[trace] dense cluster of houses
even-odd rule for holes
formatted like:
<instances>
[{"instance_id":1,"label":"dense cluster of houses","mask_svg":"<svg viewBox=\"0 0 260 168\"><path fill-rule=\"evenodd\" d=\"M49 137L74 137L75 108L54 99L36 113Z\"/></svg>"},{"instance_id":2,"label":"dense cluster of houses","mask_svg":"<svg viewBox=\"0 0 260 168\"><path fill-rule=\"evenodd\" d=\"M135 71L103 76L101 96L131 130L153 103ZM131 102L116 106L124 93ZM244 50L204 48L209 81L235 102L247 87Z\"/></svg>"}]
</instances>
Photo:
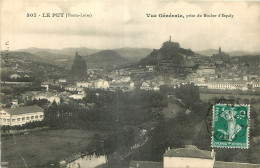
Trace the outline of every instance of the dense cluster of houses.
<instances>
[{"instance_id":1,"label":"dense cluster of houses","mask_svg":"<svg viewBox=\"0 0 260 168\"><path fill-rule=\"evenodd\" d=\"M219 70L214 66L200 66L195 73L193 73L189 74L187 78L190 83L194 83L196 85L200 87L205 87L209 89L230 90L240 90L245 91L249 89L258 90L260 89L260 79L258 75L254 74L239 74L235 73L236 69L231 69L224 72L219 72Z\"/></svg>"},{"instance_id":2,"label":"dense cluster of houses","mask_svg":"<svg viewBox=\"0 0 260 168\"><path fill-rule=\"evenodd\" d=\"M212 66L200 66L195 73L190 74L187 78L183 80L172 77L168 77L168 84L164 81L162 76L156 76L150 79L142 80L135 79L135 80L130 77L133 73L138 77L140 75L146 75L153 72L155 67L153 66L146 66L136 71L132 72L132 70L128 69L124 69L116 70L112 71L109 75L110 80L100 79L94 79L87 81L77 81L74 83L68 83L66 79L62 78L55 81L53 80L42 82L41 86L47 90L41 91L29 91L20 95L19 104L17 99L13 99L11 111L13 108L17 108L24 105L28 101L37 100L41 100L45 99L51 103L55 102L60 105L62 99L65 103L71 100L81 100L85 98L86 94L85 89L103 89L113 91L119 89L125 92L133 91L136 87L142 90L160 91L160 86L165 84L173 86L178 86L182 84L193 83L200 87L204 87L209 89L230 90L241 90L246 91L249 89L254 89L252 90L260 89L260 81L258 75L243 75L242 78L240 77L229 79L219 79L217 76L216 67ZM2 123L4 119L5 119L4 124L9 124L20 123L18 124L29 122L32 120L24 120L21 118L19 122L11 122L13 119L2 118ZM49 88L52 86L57 86L62 88L66 91L60 92L56 91ZM96 72L99 73L103 71L98 70L94 70L90 72L94 76ZM18 77L15 73L12 77ZM38 120L42 118L37 117ZM11 116L12 112L8 115ZM140 83L135 83L138 81Z\"/></svg>"},{"instance_id":3,"label":"dense cluster of houses","mask_svg":"<svg viewBox=\"0 0 260 168\"><path fill-rule=\"evenodd\" d=\"M30 91L28 92L27 92L23 94L21 94L21 99L23 102L35 100L40 100L45 99L52 103L55 101L58 104L60 104L60 97L59 97L57 92L35 91Z\"/></svg>"}]
</instances>

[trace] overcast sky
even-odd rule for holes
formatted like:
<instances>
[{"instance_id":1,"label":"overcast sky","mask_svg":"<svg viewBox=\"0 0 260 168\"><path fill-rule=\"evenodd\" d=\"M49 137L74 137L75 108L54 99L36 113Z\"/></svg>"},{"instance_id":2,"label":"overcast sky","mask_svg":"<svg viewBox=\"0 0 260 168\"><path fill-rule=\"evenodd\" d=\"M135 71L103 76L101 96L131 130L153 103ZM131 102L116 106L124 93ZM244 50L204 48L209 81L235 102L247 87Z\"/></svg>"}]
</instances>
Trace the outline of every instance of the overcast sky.
<instances>
[{"instance_id":1,"label":"overcast sky","mask_svg":"<svg viewBox=\"0 0 260 168\"><path fill-rule=\"evenodd\" d=\"M121 0L107 1L92 1L88 0L82 1L47 1L15 0L3 0L1 3L1 46L4 50L4 42L9 41L11 50L33 47L50 48L83 47L101 49L109 49L127 47L150 48L160 48L163 42L172 36L172 40L180 43L181 47L190 48L195 51L216 48L221 46L224 51L237 50L252 51L260 51L260 2L187 2L181 1L177 2L163 1L125 1ZM148 18L145 14L159 14L161 13L182 14L186 16L188 14L233 14L233 18L183 18ZM38 16L39 14L48 13L83 13L92 14L92 18L43 18ZM37 12L36 18L26 17L26 13L33 13Z\"/></svg>"}]
</instances>

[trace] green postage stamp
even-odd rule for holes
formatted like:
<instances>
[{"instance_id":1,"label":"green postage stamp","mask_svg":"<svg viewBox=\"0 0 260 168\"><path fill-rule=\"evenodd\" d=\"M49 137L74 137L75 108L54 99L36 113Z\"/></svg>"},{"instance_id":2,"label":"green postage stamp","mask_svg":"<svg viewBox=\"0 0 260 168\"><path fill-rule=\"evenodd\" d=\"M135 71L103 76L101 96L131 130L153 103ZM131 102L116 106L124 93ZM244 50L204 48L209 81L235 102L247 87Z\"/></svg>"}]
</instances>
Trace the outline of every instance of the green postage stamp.
<instances>
[{"instance_id":1,"label":"green postage stamp","mask_svg":"<svg viewBox=\"0 0 260 168\"><path fill-rule=\"evenodd\" d=\"M217 104L213 106L213 121L212 142L212 147L229 148L243 148L247 149L249 146L248 140L249 130L250 109L250 105L235 105L221 104Z\"/></svg>"}]
</instances>

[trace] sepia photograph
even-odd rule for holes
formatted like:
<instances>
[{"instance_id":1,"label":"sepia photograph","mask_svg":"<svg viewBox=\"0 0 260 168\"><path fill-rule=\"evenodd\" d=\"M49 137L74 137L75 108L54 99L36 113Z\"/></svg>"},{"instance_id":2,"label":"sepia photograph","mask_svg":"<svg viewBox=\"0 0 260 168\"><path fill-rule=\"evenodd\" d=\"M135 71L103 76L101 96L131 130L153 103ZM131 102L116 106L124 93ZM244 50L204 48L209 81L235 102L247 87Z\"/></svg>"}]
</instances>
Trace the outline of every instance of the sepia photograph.
<instances>
[{"instance_id":1,"label":"sepia photograph","mask_svg":"<svg viewBox=\"0 0 260 168\"><path fill-rule=\"evenodd\" d=\"M181 0L177 1L163 0L47 0L0 0L0 124L1 129L0 150L1 168L260 168L260 1L219 1Z\"/></svg>"}]
</instances>

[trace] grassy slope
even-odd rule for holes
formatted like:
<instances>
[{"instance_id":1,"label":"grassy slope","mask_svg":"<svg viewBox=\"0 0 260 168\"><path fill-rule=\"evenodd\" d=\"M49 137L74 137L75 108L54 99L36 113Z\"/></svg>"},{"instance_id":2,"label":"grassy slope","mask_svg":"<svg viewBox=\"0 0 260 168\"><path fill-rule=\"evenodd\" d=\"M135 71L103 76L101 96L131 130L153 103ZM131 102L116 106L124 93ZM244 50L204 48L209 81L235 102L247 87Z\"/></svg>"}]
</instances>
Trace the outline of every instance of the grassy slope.
<instances>
[{"instance_id":1,"label":"grassy slope","mask_svg":"<svg viewBox=\"0 0 260 168\"><path fill-rule=\"evenodd\" d=\"M94 135L96 132L81 130L53 130L49 131L37 132L27 135L20 135L9 137L2 137L1 142L2 140L2 162L5 161L9 162L9 168L17 167L21 168L24 166L23 158L28 166L29 167L38 167L55 162L55 161L59 161L68 157L73 153L83 151L87 149L92 140Z\"/></svg>"},{"instance_id":2,"label":"grassy slope","mask_svg":"<svg viewBox=\"0 0 260 168\"><path fill-rule=\"evenodd\" d=\"M167 107L164 108L162 112L164 115L165 119L170 119L175 117L178 112L182 112L186 110L187 109L185 109L181 107L175 103L171 102L169 102Z\"/></svg>"}]
</instances>

